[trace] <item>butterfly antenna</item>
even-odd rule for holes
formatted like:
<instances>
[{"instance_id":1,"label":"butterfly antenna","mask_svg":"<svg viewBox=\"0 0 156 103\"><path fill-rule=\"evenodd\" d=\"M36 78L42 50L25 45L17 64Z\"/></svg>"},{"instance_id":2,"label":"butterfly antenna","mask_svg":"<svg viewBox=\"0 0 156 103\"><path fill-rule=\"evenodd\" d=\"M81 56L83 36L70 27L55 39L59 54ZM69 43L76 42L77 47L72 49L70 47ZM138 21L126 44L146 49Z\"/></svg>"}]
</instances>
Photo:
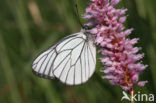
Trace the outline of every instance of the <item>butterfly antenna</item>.
<instances>
[{"instance_id":1,"label":"butterfly antenna","mask_svg":"<svg viewBox=\"0 0 156 103\"><path fill-rule=\"evenodd\" d=\"M74 0L75 6L76 11L76 15L78 19L78 21L82 28L83 28L83 26L80 20L80 18L78 8L77 3L75 1L76 0Z\"/></svg>"}]
</instances>

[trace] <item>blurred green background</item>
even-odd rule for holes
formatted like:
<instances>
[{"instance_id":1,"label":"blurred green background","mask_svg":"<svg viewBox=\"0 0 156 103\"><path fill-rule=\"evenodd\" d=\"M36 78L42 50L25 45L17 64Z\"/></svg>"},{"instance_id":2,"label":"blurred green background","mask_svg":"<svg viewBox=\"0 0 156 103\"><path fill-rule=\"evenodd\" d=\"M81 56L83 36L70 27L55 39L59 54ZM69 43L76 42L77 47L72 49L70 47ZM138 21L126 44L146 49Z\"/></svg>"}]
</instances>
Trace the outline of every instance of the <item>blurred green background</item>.
<instances>
[{"instance_id":1,"label":"blurred green background","mask_svg":"<svg viewBox=\"0 0 156 103\"><path fill-rule=\"evenodd\" d=\"M55 43L60 39L72 33L79 32L80 30L80 26L78 22L78 18L74 15L74 4L73 0L0 0L0 103L121 103L122 92L121 88L117 86L113 86L106 80L101 79L102 73L98 70L103 67L100 62L98 54L97 63L98 61L96 71L91 79L87 83L77 86L67 86L61 83L57 80L53 80L43 79L39 78L32 73L31 64L35 57L42 51L46 49L51 45ZM142 92L140 93L155 94L156 92L156 19L156 0L121 0L120 5L119 3L118 8L128 8L128 13L127 11L128 19L125 24L128 29L132 27L135 29L133 33L130 38L139 37L141 41L136 45L143 48L141 52L145 52L145 56L143 60L144 63L149 65L148 67L140 77L139 80L148 80L149 82L145 87L139 88L135 86L136 93L138 91ZM77 0L78 7L80 16L83 14L90 0ZM82 23L86 23L85 22L82 17L81 19ZM123 103L130 103L126 99Z\"/></svg>"}]
</instances>

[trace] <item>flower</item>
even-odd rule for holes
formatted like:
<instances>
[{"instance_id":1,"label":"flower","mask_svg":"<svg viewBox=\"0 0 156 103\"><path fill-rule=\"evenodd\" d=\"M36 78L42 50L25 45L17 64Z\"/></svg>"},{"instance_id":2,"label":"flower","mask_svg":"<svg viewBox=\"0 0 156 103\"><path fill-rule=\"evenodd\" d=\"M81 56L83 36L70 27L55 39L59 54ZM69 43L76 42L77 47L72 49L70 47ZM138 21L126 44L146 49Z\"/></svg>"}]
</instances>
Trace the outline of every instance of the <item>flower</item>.
<instances>
[{"instance_id":1,"label":"flower","mask_svg":"<svg viewBox=\"0 0 156 103\"><path fill-rule=\"evenodd\" d=\"M139 39L137 38L130 39L126 37L131 34L133 30L134 29L125 29L125 27L123 23L126 21L127 16L125 16L127 9L116 9L115 7L119 2L121 0L111 0L110 2L107 0L91 0L91 3L87 9L86 7L86 12L84 18L89 21L86 25L91 26L95 26L90 30L91 34L95 35L96 39L96 44L100 46L100 51L102 55L101 60L102 63L104 64L105 68L102 72L104 72L106 75L102 77L105 78L109 80L112 85L117 85L121 86L124 90L131 90L133 87L133 85L138 83L138 86L144 86L147 82L148 81L139 82L139 76L142 72L148 66L143 64L139 61L143 58L144 54L138 54L138 52L141 48L133 46L138 42Z\"/></svg>"}]
</instances>

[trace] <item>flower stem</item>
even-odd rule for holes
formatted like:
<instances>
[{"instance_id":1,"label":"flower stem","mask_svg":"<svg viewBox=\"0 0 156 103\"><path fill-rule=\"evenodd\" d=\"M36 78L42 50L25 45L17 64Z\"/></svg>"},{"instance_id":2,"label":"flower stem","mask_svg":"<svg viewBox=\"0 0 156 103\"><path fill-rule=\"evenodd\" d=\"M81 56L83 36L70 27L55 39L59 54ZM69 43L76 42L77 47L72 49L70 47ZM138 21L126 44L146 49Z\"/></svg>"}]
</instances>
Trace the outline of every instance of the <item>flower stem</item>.
<instances>
[{"instance_id":1,"label":"flower stem","mask_svg":"<svg viewBox=\"0 0 156 103\"><path fill-rule=\"evenodd\" d=\"M130 91L131 99L131 103L134 103L133 97L134 93L134 90L132 88Z\"/></svg>"}]
</instances>

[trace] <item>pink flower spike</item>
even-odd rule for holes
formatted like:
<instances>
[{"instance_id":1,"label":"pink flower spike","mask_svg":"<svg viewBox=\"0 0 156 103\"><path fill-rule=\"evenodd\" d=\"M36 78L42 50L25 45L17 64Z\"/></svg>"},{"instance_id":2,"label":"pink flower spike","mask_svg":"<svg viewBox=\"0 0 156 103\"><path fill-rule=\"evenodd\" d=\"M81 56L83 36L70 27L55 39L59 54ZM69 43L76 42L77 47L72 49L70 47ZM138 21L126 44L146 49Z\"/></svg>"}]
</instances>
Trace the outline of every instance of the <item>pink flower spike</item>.
<instances>
[{"instance_id":1,"label":"pink flower spike","mask_svg":"<svg viewBox=\"0 0 156 103\"><path fill-rule=\"evenodd\" d=\"M138 41L140 39L136 38L130 39L127 37L132 34L133 29L125 29L125 27L123 23L127 21L126 20L127 16L125 16L127 9L116 9L115 6L121 1L119 0L109 0L109 3L108 0L91 0L92 2L86 10L84 17L88 22L87 24L91 25L89 26L97 25L88 31L95 36L95 41L97 45L98 45L100 50L98 51L103 55L100 59L105 68L106 69L102 70L100 70L106 74L102 77L105 79L108 79L111 84L120 86L122 88L127 91L132 89L135 84L138 84L139 86L143 86L147 83L146 81L140 82L139 81L139 77L142 73L147 67L147 65L142 64L141 59L144 57L143 53L138 53L141 48L139 47L135 47L135 45Z\"/></svg>"}]
</instances>

